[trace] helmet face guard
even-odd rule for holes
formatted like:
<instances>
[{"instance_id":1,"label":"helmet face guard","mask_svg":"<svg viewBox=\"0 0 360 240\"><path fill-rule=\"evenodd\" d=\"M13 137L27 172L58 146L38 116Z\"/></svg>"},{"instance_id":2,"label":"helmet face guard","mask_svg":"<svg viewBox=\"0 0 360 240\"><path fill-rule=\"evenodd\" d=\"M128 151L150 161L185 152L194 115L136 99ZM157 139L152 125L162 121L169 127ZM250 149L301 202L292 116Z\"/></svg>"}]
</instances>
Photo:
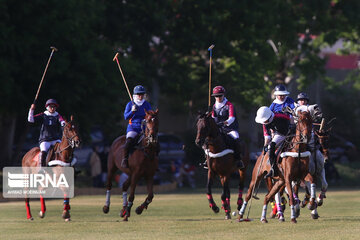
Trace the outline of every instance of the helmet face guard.
<instances>
[{"instance_id":1,"label":"helmet face guard","mask_svg":"<svg viewBox=\"0 0 360 240\"><path fill-rule=\"evenodd\" d=\"M221 86L217 86L213 88L213 92L211 96L215 97L220 96L226 95L225 94L225 88Z\"/></svg>"}]
</instances>

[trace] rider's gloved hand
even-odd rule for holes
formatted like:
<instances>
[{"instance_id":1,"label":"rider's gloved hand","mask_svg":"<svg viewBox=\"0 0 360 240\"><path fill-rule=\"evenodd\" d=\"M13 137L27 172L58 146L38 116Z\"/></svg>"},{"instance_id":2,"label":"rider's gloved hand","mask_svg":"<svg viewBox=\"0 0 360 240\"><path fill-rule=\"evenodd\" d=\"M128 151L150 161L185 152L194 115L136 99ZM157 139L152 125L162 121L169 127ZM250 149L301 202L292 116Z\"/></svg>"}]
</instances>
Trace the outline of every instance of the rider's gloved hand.
<instances>
[{"instance_id":1,"label":"rider's gloved hand","mask_svg":"<svg viewBox=\"0 0 360 240\"><path fill-rule=\"evenodd\" d=\"M132 105L131 111L133 112L137 111L136 105L134 105L136 104Z\"/></svg>"}]
</instances>

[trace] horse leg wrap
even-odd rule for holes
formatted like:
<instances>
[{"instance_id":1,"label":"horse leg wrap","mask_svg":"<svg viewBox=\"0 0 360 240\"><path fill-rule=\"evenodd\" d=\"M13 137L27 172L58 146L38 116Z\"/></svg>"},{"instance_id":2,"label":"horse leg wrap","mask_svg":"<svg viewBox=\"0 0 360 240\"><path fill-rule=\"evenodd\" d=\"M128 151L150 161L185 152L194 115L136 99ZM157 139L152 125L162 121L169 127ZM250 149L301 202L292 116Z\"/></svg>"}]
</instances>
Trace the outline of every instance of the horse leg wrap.
<instances>
[{"instance_id":1,"label":"horse leg wrap","mask_svg":"<svg viewBox=\"0 0 360 240\"><path fill-rule=\"evenodd\" d=\"M266 203L263 207L262 213L261 220L266 219L266 216L267 206Z\"/></svg>"},{"instance_id":2,"label":"horse leg wrap","mask_svg":"<svg viewBox=\"0 0 360 240\"><path fill-rule=\"evenodd\" d=\"M66 198L65 200L64 198L64 210L68 210L66 211L70 210L69 199L70 198Z\"/></svg>"},{"instance_id":3,"label":"horse leg wrap","mask_svg":"<svg viewBox=\"0 0 360 240\"><path fill-rule=\"evenodd\" d=\"M40 197L41 206L41 210L44 214L46 211L46 207L44 198L41 196Z\"/></svg>"},{"instance_id":4,"label":"horse leg wrap","mask_svg":"<svg viewBox=\"0 0 360 240\"><path fill-rule=\"evenodd\" d=\"M240 206L243 204L243 197L242 199L243 191L241 190L239 190L238 196L237 205Z\"/></svg>"},{"instance_id":5,"label":"horse leg wrap","mask_svg":"<svg viewBox=\"0 0 360 240\"><path fill-rule=\"evenodd\" d=\"M213 206L217 206L216 205L212 197L212 195L208 194L207 193L207 197L209 202L209 207L212 208Z\"/></svg>"},{"instance_id":6,"label":"horse leg wrap","mask_svg":"<svg viewBox=\"0 0 360 240\"><path fill-rule=\"evenodd\" d=\"M295 216L295 212L294 205L292 205L290 206L291 210L291 219L295 219L296 217Z\"/></svg>"},{"instance_id":7,"label":"horse leg wrap","mask_svg":"<svg viewBox=\"0 0 360 240\"><path fill-rule=\"evenodd\" d=\"M32 217L30 208L29 201L31 199L26 199L25 202L26 209L27 215L27 219L31 219Z\"/></svg>"},{"instance_id":8,"label":"horse leg wrap","mask_svg":"<svg viewBox=\"0 0 360 240\"><path fill-rule=\"evenodd\" d=\"M241 208L239 212L240 215L244 215L246 208L248 203L245 201L244 201Z\"/></svg>"},{"instance_id":9,"label":"horse leg wrap","mask_svg":"<svg viewBox=\"0 0 360 240\"><path fill-rule=\"evenodd\" d=\"M311 194L311 198L314 198L315 200L316 196L316 184L311 184L311 192L310 190Z\"/></svg>"},{"instance_id":10,"label":"horse leg wrap","mask_svg":"<svg viewBox=\"0 0 360 240\"><path fill-rule=\"evenodd\" d=\"M110 205L110 199L111 195L110 190L107 190L106 193L106 200L105 204L108 208Z\"/></svg>"},{"instance_id":11,"label":"horse leg wrap","mask_svg":"<svg viewBox=\"0 0 360 240\"><path fill-rule=\"evenodd\" d=\"M122 194L123 202L123 206L127 206L128 205L127 198L127 192L123 192Z\"/></svg>"}]
</instances>

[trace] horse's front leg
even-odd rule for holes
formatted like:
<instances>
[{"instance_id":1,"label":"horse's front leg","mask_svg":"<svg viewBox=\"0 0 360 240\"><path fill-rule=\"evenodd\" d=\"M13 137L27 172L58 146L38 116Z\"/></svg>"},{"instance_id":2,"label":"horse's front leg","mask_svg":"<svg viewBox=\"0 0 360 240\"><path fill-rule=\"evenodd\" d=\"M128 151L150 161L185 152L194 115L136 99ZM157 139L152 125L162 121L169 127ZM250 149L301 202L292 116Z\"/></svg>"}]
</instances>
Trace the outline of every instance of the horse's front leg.
<instances>
[{"instance_id":1,"label":"horse's front leg","mask_svg":"<svg viewBox=\"0 0 360 240\"><path fill-rule=\"evenodd\" d=\"M153 191L153 177L149 177L147 180L147 187L148 195L144 202L139 206L137 207L135 211L137 214L141 214L145 208L146 210L148 206L151 203L154 196Z\"/></svg>"},{"instance_id":2,"label":"horse's front leg","mask_svg":"<svg viewBox=\"0 0 360 240\"><path fill-rule=\"evenodd\" d=\"M239 180L238 191L237 208L238 212L240 210L242 206L244 201L243 200L243 192L245 180L245 175L246 173L244 169L240 170L239 171Z\"/></svg>"},{"instance_id":3,"label":"horse's front leg","mask_svg":"<svg viewBox=\"0 0 360 240\"><path fill-rule=\"evenodd\" d=\"M220 212L219 211L219 209L216 204L214 200L213 199L211 187L212 187L213 179L213 174L209 167L208 171L207 188L207 196L209 203L209 207L216 213Z\"/></svg>"},{"instance_id":4,"label":"horse's front leg","mask_svg":"<svg viewBox=\"0 0 360 240\"><path fill-rule=\"evenodd\" d=\"M318 206L322 206L323 202L323 199L326 198L326 193L328 185L327 181L326 180L325 173L325 169L323 168L320 174L321 184L322 182L321 193L319 195L318 199L317 197L318 205Z\"/></svg>"},{"instance_id":5,"label":"horse's front leg","mask_svg":"<svg viewBox=\"0 0 360 240\"><path fill-rule=\"evenodd\" d=\"M291 210L291 222L293 223L297 223L295 209L295 205L294 192L292 186L291 177L289 173L285 176L285 183L286 187L289 197L289 202Z\"/></svg>"},{"instance_id":6,"label":"horse's front leg","mask_svg":"<svg viewBox=\"0 0 360 240\"><path fill-rule=\"evenodd\" d=\"M266 216L267 206L270 200L271 200L284 184L285 183L283 179L280 178L273 186L270 192L265 196L264 201L263 209L262 211L261 222L266 223L268 222L266 218ZM279 215L279 221L284 221L284 219L283 215Z\"/></svg>"},{"instance_id":7,"label":"horse's front leg","mask_svg":"<svg viewBox=\"0 0 360 240\"><path fill-rule=\"evenodd\" d=\"M139 179L139 178L137 175L139 174L135 173L130 176L132 177L129 177L130 181L130 194L128 200L126 209L126 213L125 213L123 221L128 221L128 219L130 216L131 209L133 205L133 202L135 198L135 193L136 185Z\"/></svg>"},{"instance_id":8,"label":"horse's front leg","mask_svg":"<svg viewBox=\"0 0 360 240\"><path fill-rule=\"evenodd\" d=\"M316 198L316 188L315 179L309 172L305 178L305 180L310 182L310 197L309 210L313 210L317 207Z\"/></svg>"},{"instance_id":9,"label":"horse's front leg","mask_svg":"<svg viewBox=\"0 0 360 240\"><path fill-rule=\"evenodd\" d=\"M66 220L64 221L70 221L70 211L71 207L70 209L69 198L68 199L67 194L64 194L64 202L63 206L64 205L62 217Z\"/></svg>"},{"instance_id":10,"label":"horse's front leg","mask_svg":"<svg viewBox=\"0 0 360 240\"><path fill-rule=\"evenodd\" d=\"M30 220L34 220L31 213L30 204L30 198L25 198L25 203L27 215L27 219Z\"/></svg>"},{"instance_id":11,"label":"horse's front leg","mask_svg":"<svg viewBox=\"0 0 360 240\"><path fill-rule=\"evenodd\" d=\"M114 175L116 171L117 170L115 165L114 162L111 162L111 167L109 164L108 171L108 172L106 184L106 198L105 205L103 207L103 211L105 214L109 212L110 202L111 193L112 185L112 180Z\"/></svg>"},{"instance_id":12,"label":"horse's front leg","mask_svg":"<svg viewBox=\"0 0 360 240\"><path fill-rule=\"evenodd\" d=\"M223 189L221 197L222 203L222 207L224 210L226 215L225 218L226 220L231 219L231 214L230 199L230 195L229 182L227 177L226 176L221 178L221 182L223 187Z\"/></svg>"},{"instance_id":13,"label":"horse's front leg","mask_svg":"<svg viewBox=\"0 0 360 240\"><path fill-rule=\"evenodd\" d=\"M45 201L43 197L43 196L40 195L41 211L39 212L39 216L40 218L44 218L45 216L46 208Z\"/></svg>"}]
</instances>

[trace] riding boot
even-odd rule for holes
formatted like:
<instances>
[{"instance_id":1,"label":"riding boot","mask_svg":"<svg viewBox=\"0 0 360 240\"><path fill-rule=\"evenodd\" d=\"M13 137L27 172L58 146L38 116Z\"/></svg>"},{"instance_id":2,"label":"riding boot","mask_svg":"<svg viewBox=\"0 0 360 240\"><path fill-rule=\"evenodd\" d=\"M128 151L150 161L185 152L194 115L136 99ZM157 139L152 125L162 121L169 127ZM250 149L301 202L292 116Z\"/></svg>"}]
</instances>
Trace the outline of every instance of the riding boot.
<instances>
[{"instance_id":1,"label":"riding boot","mask_svg":"<svg viewBox=\"0 0 360 240\"><path fill-rule=\"evenodd\" d=\"M241 142L239 138L237 139L235 139L234 152L234 158L236 162L237 167L238 169L242 169L244 168L244 164L242 160L241 159Z\"/></svg>"},{"instance_id":2,"label":"riding boot","mask_svg":"<svg viewBox=\"0 0 360 240\"><path fill-rule=\"evenodd\" d=\"M47 153L46 151L41 151L40 154L40 166L42 167L46 167L46 163Z\"/></svg>"},{"instance_id":3,"label":"riding boot","mask_svg":"<svg viewBox=\"0 0 360 240\"><path fill-rule=\"evenodd\" d=\"M206 160L202 163L199 164L202 165L204 169L208 169L207 163L207 159L204 159Z\"/></svg>"},{"instance_id":4,"label":"riding boot","mask_svg":"<svg viewBox=\"0 0 360 240\"><path fill-rule=\"evenodd\" d=\"M127 138L126 139L126 143L125 141L123 153L124 154L123 157L121 164L121 167L126 168L130 167L128 165L129 152L133 142L134 138L129 138L131 137Z\"/></svg>"},{"instance_id":5,"label":"riding boot","mask_svg":"<svg viewBox=\"0 0 360 240\"><path fill-rule=\"evenodd\" d=\"M276 166L275 159L276 161L275 157L276 159L275 152L275 148L276 144L275 142L271 142L270 146L269 157L271 168L270 170L264 178L270 177L274 177L275 173L275 169L277 169Z\"/></svg>"}]
</instances>

